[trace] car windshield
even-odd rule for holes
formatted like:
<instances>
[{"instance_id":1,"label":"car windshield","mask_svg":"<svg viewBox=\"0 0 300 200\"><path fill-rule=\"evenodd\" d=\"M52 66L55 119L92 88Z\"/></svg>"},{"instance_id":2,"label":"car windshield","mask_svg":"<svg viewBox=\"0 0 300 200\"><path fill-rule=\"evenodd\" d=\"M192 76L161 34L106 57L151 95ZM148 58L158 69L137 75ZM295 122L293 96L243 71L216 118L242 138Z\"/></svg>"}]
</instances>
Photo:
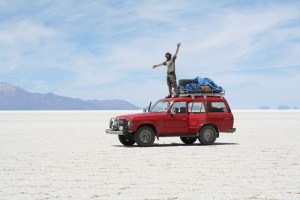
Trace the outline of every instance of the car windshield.
<instances>
[{"instance_id":1,"label":"car windshield","mask_svg":"<svg viewBox=\"0 0 300 200\"><path fill-rule=\"evenodd\" d=\"M167 112L168 108L169 108L172 102L171 101L167 101L163 100L164 101L159 101L155 103L155 105L151 107L150 112Z\"/></svg>"}]
</instances>

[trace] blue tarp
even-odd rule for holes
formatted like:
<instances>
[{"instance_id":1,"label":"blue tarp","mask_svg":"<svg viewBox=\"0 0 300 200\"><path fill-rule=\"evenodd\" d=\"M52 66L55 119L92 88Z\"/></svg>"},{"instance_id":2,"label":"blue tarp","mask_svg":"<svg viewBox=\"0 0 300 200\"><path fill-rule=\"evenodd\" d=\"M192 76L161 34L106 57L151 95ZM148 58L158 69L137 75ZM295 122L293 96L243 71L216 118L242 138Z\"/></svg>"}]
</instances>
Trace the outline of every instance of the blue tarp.
<instances>
[{"instance_id":1,"label":"blue tarp","mask_svg":"<svg viewBox=\"0 0 300 200\"><path fill-rule=\"evenodd\" d=\"M197 77L195 79L197 80L199 85L204 86L208 86L212 88L213 92L215 92L220 93L223 89L222 87L217 85L218 84L213 83L215 82L209 78L205 78Z\"/></svg>"},{"instance_id":2,"label":"blue tarp","mask_svg":"<svg viewBox=\"0 0 300 200\"><path fill-rule=\"evenodd\" d=\"M194 79L198 81L198 83L190 83L185 85L185 88L190 92L197 93L201 92L202 86L210 86L208 87L212 88L213 93L218 93L222 92L223 88L222 87L217 85L214 81L209 78L204 77L204 78L198 76Z\"/></svg>"}]
</instances>

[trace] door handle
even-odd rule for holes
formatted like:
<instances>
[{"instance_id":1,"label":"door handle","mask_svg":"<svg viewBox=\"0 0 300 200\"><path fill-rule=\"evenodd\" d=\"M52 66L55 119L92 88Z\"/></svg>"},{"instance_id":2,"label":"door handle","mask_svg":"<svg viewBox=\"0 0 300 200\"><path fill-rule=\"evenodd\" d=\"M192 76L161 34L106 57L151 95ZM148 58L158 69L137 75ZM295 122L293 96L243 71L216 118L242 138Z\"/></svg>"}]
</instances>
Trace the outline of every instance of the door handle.
<instances>
[{"instance_id":1,"label":"door handle","mask_svg":"<svg viewBox=\"0 0 300 200\"><path fill-rule=\"evenodd\" d=\"M224 120L230 120L232 118L224 118Z\"/></svg>"},{"instance_id":2,"label":"door handle","mask_svg":"<svg viewBox=\"0 0 300 200\"><path fill-rule=\"evenodd\" d=\"M186 118L182 118L183 121L186 121L188 119Z\"/></svg>"}]
</instances>

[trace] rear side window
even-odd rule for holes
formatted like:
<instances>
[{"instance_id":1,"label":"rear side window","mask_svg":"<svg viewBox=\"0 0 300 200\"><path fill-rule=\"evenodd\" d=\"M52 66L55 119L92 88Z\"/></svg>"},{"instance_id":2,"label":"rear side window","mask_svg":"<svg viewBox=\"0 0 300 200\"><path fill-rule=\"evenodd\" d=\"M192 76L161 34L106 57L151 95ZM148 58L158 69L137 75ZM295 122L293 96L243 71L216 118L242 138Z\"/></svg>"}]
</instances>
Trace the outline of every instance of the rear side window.
<instances>
[{"instance_id":1,"label":"rear side window","mask_svg":"<svg viewBox=\"0 0 300 200\"><path fill-rule=\"evenodd\" d=\"M190 102L188 106L189 108L189 113L199 114L200 113L205 113L205 108L203 102Z\"/></svg>"},{"instance_id":2,"label":"rear side window","mask_svg":"<svg viewBox=\"0 0 300 200\"><path fill-rule=\"evenodd\" d=\"M227 112L227 110L226 106L224 102L207 102L208 112L216 112L218 113Z\"/></svg>"}]
</instances>

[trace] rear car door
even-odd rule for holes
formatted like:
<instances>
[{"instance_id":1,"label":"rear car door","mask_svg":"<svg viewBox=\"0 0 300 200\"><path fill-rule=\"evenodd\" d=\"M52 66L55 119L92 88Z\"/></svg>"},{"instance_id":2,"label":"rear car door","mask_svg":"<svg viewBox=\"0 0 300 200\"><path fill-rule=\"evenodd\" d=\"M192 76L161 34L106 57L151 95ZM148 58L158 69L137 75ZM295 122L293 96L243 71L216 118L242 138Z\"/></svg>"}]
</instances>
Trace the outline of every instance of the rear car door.
<instances>
[{"instance_id":1,"label":"rear car door","mask_svg":"<svg viewBox=\"0 0 300 200\"><path fill-rule=\"evenodd\" d=\"M207 117L209 122L217 125L219 132L225 132L232 128L233 126L233 116L230 110L227 105L224 101L207 101Z\"/></svg>"},{"instance_id":2,"label":"rear car door","mask_svg":"<svg viewBox=\"0 0 300 200\"><path fill-rule=\"evenodd\" d=\"M206 121L206 115L205 106L204 102L198 101L200 102L190 102L188 103L189 121L189 132L193 134L197 134L200 128Z\"/></svg>"}]
</instances>

